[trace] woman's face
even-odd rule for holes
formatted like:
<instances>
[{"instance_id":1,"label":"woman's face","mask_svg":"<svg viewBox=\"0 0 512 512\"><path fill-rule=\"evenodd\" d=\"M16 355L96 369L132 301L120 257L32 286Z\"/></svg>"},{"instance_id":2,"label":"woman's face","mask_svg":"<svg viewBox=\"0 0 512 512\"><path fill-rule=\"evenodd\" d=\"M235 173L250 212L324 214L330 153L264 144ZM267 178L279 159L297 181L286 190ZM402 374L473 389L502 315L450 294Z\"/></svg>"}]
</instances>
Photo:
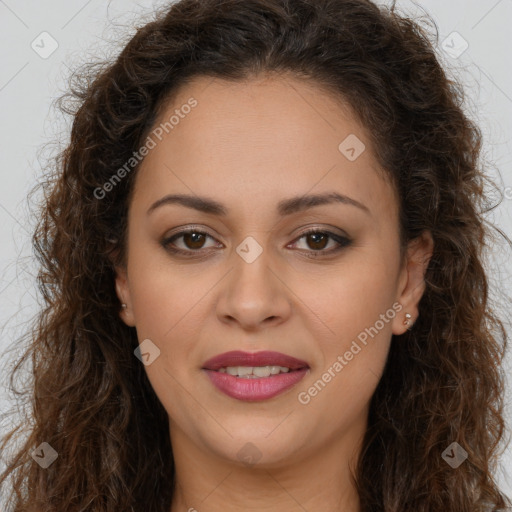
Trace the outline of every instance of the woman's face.
<instances>
[{"instance_id":1,"label":"woman's face","mask_svg":"<svg viewBox=\"0 0 512 512\"><path fill-rule=\"evenodd\" d=\"M366 131L346 109L318 89L290 77L234 83L202 77L183 88L153 128L151 148L139 169L129 210L126 269L119 267L116 282L119 299L128 305L120 314L127 324L136 327L151 384L168 413L174 450L183 445L219 459L272 465L299 461L328 449L351 454L364 433L369 402L381 376L393 334L403 334L405 313L417 319L417 304L424 289L423 278L431 248L430 238L410 246L405 264L400 264L397 199L390 184L383 180ZM244 351L248 358L228 358L209 365L211 358L232 351ZM279 352L260 359L248 357L265 351ZM157 126L173 117L164 130ZM250 378L235 375L249 373L258 366ZM172 201L171 194L188 198ZM285 355L300 361L296 366ZM193 233L179 235L186 228Z\"/></svg>"}]
</instances>

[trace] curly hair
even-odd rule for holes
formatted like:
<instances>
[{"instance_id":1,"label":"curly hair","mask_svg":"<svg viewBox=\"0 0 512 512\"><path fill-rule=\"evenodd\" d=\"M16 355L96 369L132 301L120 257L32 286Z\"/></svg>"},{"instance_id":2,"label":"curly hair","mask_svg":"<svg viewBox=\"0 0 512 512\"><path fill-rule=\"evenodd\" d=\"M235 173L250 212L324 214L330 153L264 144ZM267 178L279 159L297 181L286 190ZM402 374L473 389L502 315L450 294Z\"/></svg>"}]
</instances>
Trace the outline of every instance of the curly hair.
<instances>
[{"instance_id":1,"label":"curly hair","mask_svg":"<svg viewBox=\"0 0 512 512\"><path fill-rule=\"evenodd\" d=\"M430 230L435 249L425 276L426 286L414 328L392 342L385 369L372 399L362 453L354 476L363 512L467 512L496 511L511 504L492 477L505 431L503 412L504 379L501 366L507 344L506 330L491 305L482 254L497 229L483 217L490 207L480 156L482 136L478 126L465 115L463 87L443 70L427 30L392 7L379 7L368 0L183 0L168 6L136 31L115 60L89 64L74 76L60 106L73 120L70 143L55 158L39 187L45 190L32 243L39 263L38 286L45 303L30 333L30 345L12 370L10 385L25 362L32 359L31 384L24 393L31 406L31 414L4 437L3 451L27 422L31 431L12 456L0 478L0 486L12 480L9 502L13 512L70 512L169 511L176 483L168 417L133 350L138 346L136 331L119 319L120 304L115 291L115 265L125 262L127 212L138 164L101 200L96 193L142 144L164 104L195 76L209 76L237 82L266 73L290 73L349 103L371 135L379 163L397 191L403 244ZM443 451L455 440L469 453L466 461L454 471L442 458ZM30 455L44 441L57 451L59 458L43 470Z\"/></svg>"}]
</instances>

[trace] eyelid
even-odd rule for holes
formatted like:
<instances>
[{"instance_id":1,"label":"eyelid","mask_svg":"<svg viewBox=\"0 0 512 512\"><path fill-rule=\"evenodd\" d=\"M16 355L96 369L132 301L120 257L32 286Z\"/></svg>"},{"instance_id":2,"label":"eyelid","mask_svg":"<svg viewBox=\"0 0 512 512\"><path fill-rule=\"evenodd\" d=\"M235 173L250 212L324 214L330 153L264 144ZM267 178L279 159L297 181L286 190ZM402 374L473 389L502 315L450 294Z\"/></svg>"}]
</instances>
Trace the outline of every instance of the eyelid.
<instances>
[{"instance_id":1,"label":"eyelid","mask_svg":"<svg viewBox=\"0 0 512 512\"><path fill-rule=\"evenodd\" d=\"M314 233L316 232L329 234L337 236L337 237L350 239L349 235L339 228L332 226L321 226L316 224L308 226L302 230L296 235L294 241L301 237L307 234ZM332 230L335 230L339 232L333 232Z\"/></svg>"}]
</instances>

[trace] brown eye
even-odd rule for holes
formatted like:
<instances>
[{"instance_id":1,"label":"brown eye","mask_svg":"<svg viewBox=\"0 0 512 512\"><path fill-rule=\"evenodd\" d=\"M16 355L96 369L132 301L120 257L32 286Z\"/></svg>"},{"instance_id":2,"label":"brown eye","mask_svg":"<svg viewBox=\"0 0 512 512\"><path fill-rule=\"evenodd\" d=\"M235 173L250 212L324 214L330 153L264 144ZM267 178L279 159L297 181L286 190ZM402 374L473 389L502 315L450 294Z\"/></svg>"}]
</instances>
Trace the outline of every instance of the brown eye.
<instances>
[{"instance_id":1,"label":"brown eye","mask_svg":"<svg viewBox=\"0 0 512 512\"><path fill-rule=\"evenodd\" d=\"M338 251L350 245L352 241L348 238L344 236L335 234L328 231L312 230L302 234L296 241L296 243L304 238L306 247L305 250L307 252L312 256L316 257L324 255L329 255ZM333 247L327 248L330 241L334 242Z\"/></svg>"},{"instance_id":2,"label":"brown eye","mask_svg":"<svg viewBox=\"0 0 512 512\"><path fill-rule=\"evenodd\" d=\"M213 239L208 233L195 229L190 229L182 231L171 236L162 241L162 246L172 252L183 254L189 253L192 254L196 252L199 253L201 249L205 249L205 244L208 238Z\"/></svg>"},{"instance_id":3,"label":"brown eye","mask_svg":"<svg viewBox=\"0 0 512 512\"><path fill-rule=\"evenodd\" d=\"M206 249L215 247L215 245L206 246L207 239L215 240L211 235L198 229L191 229L191 228L177 233L163 240L161 244L165 249L173 253L187 257L205 257ZM301 250L314 258L325 256L329 256L350 245L353 241L345 236L335 234L329 231L313 230L304 233L297 239L293 245L304 239L306 247ZM329 248L329 242L333 242L333 246Z\"/></svg>"},{"instance_id":4,"label":"brown eye","mask_svg":"<svg viewBox=\"0 0 512 512\"><path fill-rule=\"evenodd\" d=\"M201 249L205 241L205 234L198 232L188 232L182 235L185 246L190 249Z\"/></svg>"},{"instance_id":5,"label":"brown eye","mask_svg":"<svg viewBox=\"0 0 512 512\"><path fill-rule=\"evenodd\" d=\"M317 250L321 250L325 248L327 244L330 237L324 233L318 232L314 232L307 235L305 235L308 242L313 242L308 244L312 249Z\"/></svg>"}]
</instances>

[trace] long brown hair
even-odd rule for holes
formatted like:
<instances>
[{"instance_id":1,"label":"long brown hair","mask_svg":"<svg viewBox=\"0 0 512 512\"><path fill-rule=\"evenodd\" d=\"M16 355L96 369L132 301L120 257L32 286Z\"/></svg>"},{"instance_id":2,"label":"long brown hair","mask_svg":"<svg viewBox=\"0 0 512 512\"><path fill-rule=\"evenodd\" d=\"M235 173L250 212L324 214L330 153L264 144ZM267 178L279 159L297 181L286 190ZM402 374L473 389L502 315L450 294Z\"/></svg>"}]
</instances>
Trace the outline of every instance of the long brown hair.
<instances>
[{"instance_id":1,"label":"long brown hair","mask_svg":"<svg viewBox=\"0 0 512 512\"><path fill-rule=\"evenodd\" d=\"M426 274L427 287L420 304L420 315L414 327L399 339L393 339L385 370L371 401L368 428L355 478L363 512L460 512L493 511L510 504L494 482L493 474L504 432L503 405L504 384L501 366L507 340L505 330L490 304L482 253L495 231L484 216L489 207L485 189L488 182L480 162L481 131L464 113L462 86L448 78L437 59L429 32L391 8L378 7L368 0L183 0L157 13L154 20L138 29L115 61L86 66L74 78L60 108L73 116L70 144L56 158L40 188L44 193L33 243L40 266L38 285L45 304L31 332L30 345L10 376L13 391L15 375L30 358L32 381L23 394L32 409L26 420L31 432L9 460L0 480L0 486L12 479L12 512L72 512L169 511L173 492L174 470L166 411L155 395L143 367L133 353L138 344L135 329L126 326L119 318L120 305L114 288L114 263L124 262L127 211L137 164L102 197L98 192L141 146L164 101L193 77L202 75L240 82L265 72L293 74L348 102L370 132L379 163L396 188L400 202L400 229L405 243L428 229L434 238L434 252ZM44 469L30 455L45 441L59 454L56 460ZM455 441L469 454L456 470L443 459L443 451ZM2 450L24 429L21 423L4 438Z\"/></svg>"}]
</instances>

